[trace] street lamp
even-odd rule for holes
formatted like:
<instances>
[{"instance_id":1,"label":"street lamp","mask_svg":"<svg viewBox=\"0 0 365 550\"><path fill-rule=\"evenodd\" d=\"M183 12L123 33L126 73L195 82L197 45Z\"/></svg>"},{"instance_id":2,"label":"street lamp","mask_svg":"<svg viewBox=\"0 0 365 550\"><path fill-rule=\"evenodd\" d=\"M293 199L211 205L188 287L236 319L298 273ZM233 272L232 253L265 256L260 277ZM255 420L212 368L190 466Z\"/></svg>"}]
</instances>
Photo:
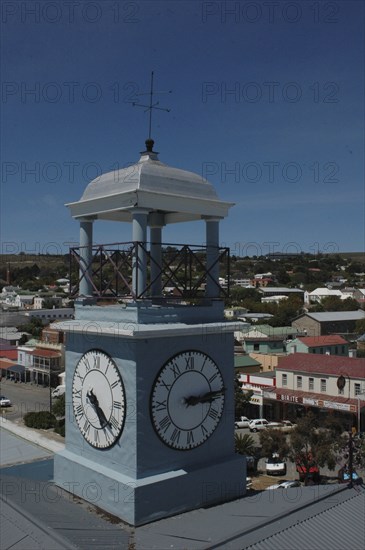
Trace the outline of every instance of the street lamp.
<instances>
[{"instance_id":1,"label":"street lamp","mask_svg":"<svg viewBox=\"0 0 365 550\"><path fill-rule=\"evenodd\" d=\"M361 420L360 401L360 397L361 395L365 395L365 390L360 392L359 391L356 395L357 401L357 427L359 434L361 431Z\"/></svg>"}]
</instances>

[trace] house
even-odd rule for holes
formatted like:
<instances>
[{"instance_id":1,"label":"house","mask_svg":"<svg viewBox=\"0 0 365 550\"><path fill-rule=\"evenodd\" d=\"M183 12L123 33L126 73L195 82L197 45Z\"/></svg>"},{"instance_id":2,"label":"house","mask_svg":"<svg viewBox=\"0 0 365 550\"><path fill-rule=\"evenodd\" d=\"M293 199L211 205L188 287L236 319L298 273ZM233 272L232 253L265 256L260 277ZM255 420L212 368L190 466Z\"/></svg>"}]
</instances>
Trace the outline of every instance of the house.
<instances>
[{"instance_id":1,"label":"house","mask_svg":"<svg viewBox=\"0 0 365 550\"><path fill-rule=\"evenodd\" d=\"M25 316L41 319L44 323L48 323L55 320L68 319L73 318L74 314L74 308L54 308L52 309L48 309L32 310L27 312Z\"/></svg>"},{"instance_id":2,"label":"house","mask_svg":"<svg viewBox=\"0 0 365 550\"><path fill-rule=\"evenodd\" d=\"M29 309L33 306L34 294L28 294L30 295L22 294L18 294L15 299L14 305L20 309Z\"/></svg>"},{"instance_id":3,"label":"house","mask_svg":"<svg viewBox=\"0 0 365 550\"><path fill-rule=\"evenodd\" d=\"M263 298L271 297L276 296L284 296L288 297L293 296L297 296L303 300L304 294L304 290L296 288L280 287L273 287L265 286L267 287L262 287L258 290L263 296Z\"/></svg>"},{"instance_id":4,"label":"house","mask_svg":"<svg viewBox=\"0 0 365 550\"><path fill-rule=\"evenodd\" d=\"M234 362L235 374L254 373L259 373L261 369L261 363L248 355L234 355Z\"/></svg>"},{"instance_id":5,"label":"house","mask_svg":"<svg viewBox=\"0 0 365 550\"><path fill-rule=\"evenodd\" d=\"M324 298L333 297L344 298L342 292L339 290L331 289L324 287L322 288L317 288L311 292L305 291L304 296L304 301L306 304L315 303L321 303ZM348 299L348 296L344 297Z\"/></svg>"},{"instance_id":6,"label":"house","mask_svg":"<svg viewBox=\"0 0 365 550\"><path fill-rule=\"evenodd\" d=\"M355 311L325 312L311 313L309 312L302 314L292 321L292 327L309 336L316 336L332 334L351 334L355 332L356 322L365 318L365 313L362 309Z\"/></svg>"},{"instance_id":7,"label":"house","mask_svg":"<svg viewBox=\"0 0 365 550\"><path fill-rule=\"evenodd\" d=\"M338 335L326 335L322 336L317 336L313 337L309 336L300 336L287 343L286 348L287 353L311 353L347 356L349 355L349 343L342 337Z\"/></svg>"},{"instance_id":8,"label":"house","mask_svg":"<svg viewBox=\"0 0 365 550\"><path fill-rule=\"evenodd\" d=\"M359 288L354 291L353 298L359 303L360 307L364 308L365 304L365 288Z\"/></svg>"},{"instance_id":9,"label":"house","mask_svg":"<svg viewBox=\"0 0 365 550\"><path fill-rule=\"evenodd\" d=\"M331 411L342 418L350 427L359 423L359 414L364 415L365 401L359 398L365 391L365 358L354 358L331 355L326 355L306 353L294 353L282 358L276 370L276 389L264 393L264 398L274 402L275 412L278 418L301 415L304 411L312 408L316 409L317 414L324 415Z\"/></svg>"},{"instance_id":10,"label":"house","mask_svg":"<svg viewBox=\"0 0 365 550\"><path fill-rule=\"evenodd\" d=\"M244 351L247 353L261 353L265 354L282 353L286 353L286 341L294 338L299 334L299 331L290 327L274 327L265 324L263 325L257 325L252 327L245 333L243 333L241 339Z\"/></svg>"}]
</instances>

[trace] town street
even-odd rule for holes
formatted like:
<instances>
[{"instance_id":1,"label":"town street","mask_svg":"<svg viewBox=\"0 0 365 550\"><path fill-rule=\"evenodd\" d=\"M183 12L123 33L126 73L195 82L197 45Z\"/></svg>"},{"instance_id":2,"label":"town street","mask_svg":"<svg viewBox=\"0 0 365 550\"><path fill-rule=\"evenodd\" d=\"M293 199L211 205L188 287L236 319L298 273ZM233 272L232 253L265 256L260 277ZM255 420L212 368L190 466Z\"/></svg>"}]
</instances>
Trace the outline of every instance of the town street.
<instances>
[{"instance_id":1,"label":"town street","mask_svg":"<svg viewBox=\"0 0 365 550\"><path fill-rule=\"evenodd\" d=\"M2 378L0 385L0 394L5 396L10 399L12 403L12 407L8 408L1 408L1 414L7 416L5 417L12 421L22 419L27 412L36 411L49 411L50 403L50 391L48 387L45 388L40 386L33 385L29 383L18 383Z\"/></svg>"}]
</instances>

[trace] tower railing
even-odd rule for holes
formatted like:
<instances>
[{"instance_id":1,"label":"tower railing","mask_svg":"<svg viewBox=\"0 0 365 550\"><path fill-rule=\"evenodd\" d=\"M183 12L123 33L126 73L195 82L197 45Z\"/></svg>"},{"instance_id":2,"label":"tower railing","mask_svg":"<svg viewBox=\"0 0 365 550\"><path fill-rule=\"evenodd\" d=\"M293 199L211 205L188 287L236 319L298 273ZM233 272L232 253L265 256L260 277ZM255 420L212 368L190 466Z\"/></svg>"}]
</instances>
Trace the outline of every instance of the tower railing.
<instances>
[{"instance_id":1,"label":"tower railing","mask_svg":"<svg viewBox=\"0 0 365 550\"><path fill-rule=\"evenodd\" d=\"M161 254L158 261L151 255L150 247L157 243L132 242L92 245L92 250L87 263L81 246L70 248L70 297L75 298L79 296L80 282L86 280L94 298L106 300L131 299L150 299L182 301L197 301L206 299L205 288L208 280L215 290L215 294L217 298L229 297L230 263L229 248L223 247L217 248L214 262L207 263L207 247L195 245L165 243L161 244ZM144 286L138 293L135 289L141 288L137 280L140 275L140 269L134 269L139 260L142 256L146 258L146 273L143 274ZM217 281L217 271L220 275Z\"/></svg>"}]
</instances>

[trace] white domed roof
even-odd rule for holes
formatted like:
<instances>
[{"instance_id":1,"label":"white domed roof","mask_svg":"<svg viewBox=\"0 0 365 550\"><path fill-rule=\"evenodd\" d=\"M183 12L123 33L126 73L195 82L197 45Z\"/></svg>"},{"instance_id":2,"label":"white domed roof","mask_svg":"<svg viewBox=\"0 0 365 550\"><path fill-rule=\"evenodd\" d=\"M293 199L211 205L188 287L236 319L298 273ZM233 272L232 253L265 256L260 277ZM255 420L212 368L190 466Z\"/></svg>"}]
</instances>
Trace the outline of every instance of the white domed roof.
<instances>
[{"instance_id":1,"label":"white domed roof","mask_svg":"<svg viewBox=\"0 0 365 550\"><path fill-rule=\"evenodd\" d=\"M159 161L156 153L149 151L143 153L139 161L131 166L101 175L89 183L79 201L69 204L72 216L76 218L90 216L102 219L125 221L131 221L131 210L137 207L148 209L151 213L156 212L164 214L165 223L170 223L204 218L210 216L225 217L232 203L222 202L218 197L212 184L197 174L169 166Z\"/></svg>"}]
</instances>

